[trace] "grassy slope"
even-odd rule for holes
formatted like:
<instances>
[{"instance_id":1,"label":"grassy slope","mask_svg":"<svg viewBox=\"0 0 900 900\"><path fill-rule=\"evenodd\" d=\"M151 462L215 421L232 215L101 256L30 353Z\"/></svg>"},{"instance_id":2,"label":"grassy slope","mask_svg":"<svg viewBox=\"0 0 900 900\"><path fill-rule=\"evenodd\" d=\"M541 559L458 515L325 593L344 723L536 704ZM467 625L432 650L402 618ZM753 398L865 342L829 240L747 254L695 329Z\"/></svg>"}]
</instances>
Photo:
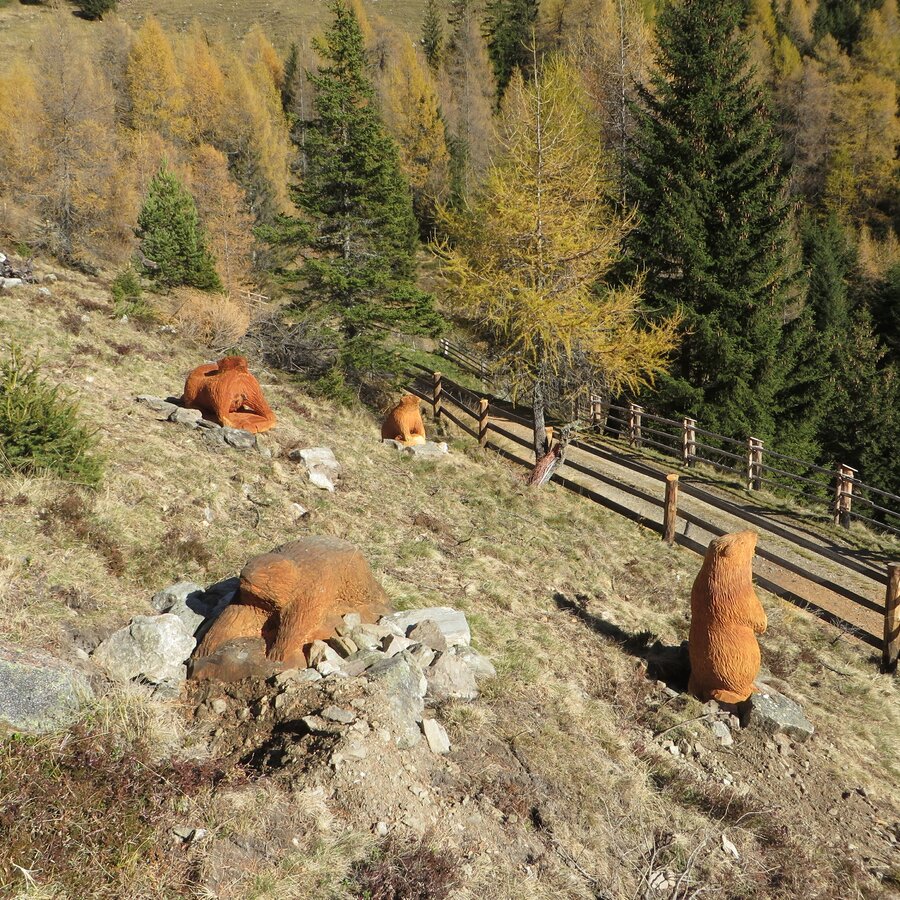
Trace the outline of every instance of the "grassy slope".
<instances>
[{"instance_id":1,"label":"grassy slope","mask_svg":"<svg viewBox=\"0 0 900 900\"><path fill-rule=\"evenodd\" d=\"M262 440L276 458L206 451L195 432L167 423L132 400L137 393L179 394L186 370L211 355L172 336L113 320L105 287L81 276L64 275L49 302L28 287L2 297L0 332L44 353L49 375L71 387L99 430L108 465L104 485L78 508L70 488L48 479L0 481L5 526L0 533L0 637L71 654L73 634L102 634L148 612L151 593L183 576L206 583L235 573L249 556L305 533L339 534L362 548L397 606L451 604L468 612L476 645L493 657L500 672L479 703L443 709L462 769L480 786L481 802L509 808L509 747L530 773L520 815L505 818L510 848L526 833L539 832L549 851L532 866L517 865L500 846L491 853L469 834L462 849L474 856L463 897L631 897L651 870L691 871L708 885L705 896L792 897L809 887L809 897L886 896L865 870L887 867L884 832L900 819L900 713L896 679L876 675L871 654L772 597L762 596L771 621L762 657L818 726L816 738L785 761L760 735L737 734L735 749L723 753L696 721L655 740L653 734L699 715L699 704L684 697L670 701L642 676L637 658L556 606L553 594L582 595L588 614L612 620L629 635L649 631L671 646L687 637L690 584L700 561L688 552L663 546L654 535L552 486L537 494L526 490L505 463L460 440L446 465L412 464L378 444L376 423L367 415L308 398L270 372L261 377L282 424ZM341 875L369 843L361 831L344 832L340 812L313 798L262 783L267 800L258 828L266 830L276 812L306 837L251 872L237 863L227 896L345 896ZM334 496L311 487L283 453L293 446L331 446L345 467L345 479ZM196 816L226 835L245 800L212 795ZM127 896L163 896L171 889L148 864L135 863ZM661 745L670 738L707 747L700 761L675 760ZM725 829L741 855L737 861L720 848ZM298 525L289 505L297 502L313 512ZM552 827L528 819L536 803ZM432 527L412 521L417 512L433 517Z\"/></svg>"},{"instance_id":2,"label":"grassy slope","mask_svg":"<svg viewBox=\"0 0 900 900\"><path fill-rule=\"evenodd\" d=\"M329 15L325 0L304 0L298 3L287 0L197 0L188 6L168 0L126 0L120 4L118 15L135 29L149 15L155 15L165 27L178 31L186 29L193 19L234 39L241 39L253 25L259 23L278 49L286 53L292 42L317 36ZM7 54L27 54L48 15L48 7L12 2L5 5L0 1L0 60ZM424 5L423 0L381 0L369 8L394 24L414 34L419 32ZM96 26L76 18L82 28L89 29Z\"/></svg>"}]
</instances>

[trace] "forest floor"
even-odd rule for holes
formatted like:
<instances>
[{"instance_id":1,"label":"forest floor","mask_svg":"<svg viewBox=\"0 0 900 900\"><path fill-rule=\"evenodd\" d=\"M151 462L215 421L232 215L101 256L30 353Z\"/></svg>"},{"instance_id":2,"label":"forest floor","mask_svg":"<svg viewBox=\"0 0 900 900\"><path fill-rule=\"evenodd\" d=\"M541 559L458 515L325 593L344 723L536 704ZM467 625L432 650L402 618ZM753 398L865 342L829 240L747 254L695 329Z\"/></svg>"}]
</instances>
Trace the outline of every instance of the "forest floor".
<instances>
[{"instance_id":1,"label":"forest floor","mask_svg":"<svg viewBox=\"0 0 900 900\"><path fill-rule=\"evenodd\" d=\"M260 772L236 764L234 749L269 739L248 711L272 690L264 683L199 696L195 684L164 703L97 682L98 698L81 726L61 734L0 745L0 896L42 898L362 898L373 860L409 860L408 847L431 848L430 864L451 868L454 884L452 900L644 898L877 898L900 894L900 682L873 666L871 649L835 637L834 629L760 589L770 628L760 639L765 680L802 705L817 731L807 742L778 741L752 728L735 730L729 747L719 741L700 702L647 676L649 647L678 647L688 636L690 588L700 564L694 552L665 546L654 533L553 484L537 492L524 487L521 469L429 423L432 436L450 441L451 455L439 463L410 460L379 443L376 417L311 396L286 377L253 364L280 421L260 442L272 455L211 450L195 431L165 421L133 400L138 394L179 395L187 370L214 356L157 324L141 325L115 317L107 281L52 269L60 274L49 299L27 285L1 295L0 334L44 356L45 376L68 387L99 434L107 474L98 490L75 489L52 478L0 478L0 641L73 659L136 615L150 615L152 594L181 578L207 585L235 574L249 557L306 534L338 535L359 546L397 609L448 604L467 613L475 645L498 669L475 702L446 702L433 711L449 732L452 752L439 757L421 745L401 754L370 755L364 783L349 784L313 753ZM314 488L287 454L297 446L329 446L345 469L335 494ZM218 768L216 779L185 781L182 760ZM172 827L200 829L191 841L173 841ZM406 797L407 817L391 817L398 794ZM134 852L107 863L135 833ZM354 679L336 687L351 703ZM90 751L96 744L119 747L114 755ZM294 503L311 511L298 520ZM53 807L49 824L37 813Z\"/></svg>"}]
</instances>

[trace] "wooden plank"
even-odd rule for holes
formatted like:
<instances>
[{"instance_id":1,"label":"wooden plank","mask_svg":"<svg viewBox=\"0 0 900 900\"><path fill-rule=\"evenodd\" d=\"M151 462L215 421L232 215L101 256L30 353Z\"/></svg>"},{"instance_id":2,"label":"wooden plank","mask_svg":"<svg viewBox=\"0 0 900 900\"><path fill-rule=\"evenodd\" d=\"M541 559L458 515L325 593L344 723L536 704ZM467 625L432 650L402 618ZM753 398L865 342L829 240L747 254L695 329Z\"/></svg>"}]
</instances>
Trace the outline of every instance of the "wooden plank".
<instances>
[{"instance_id":1,"label":"wooden plank","mask_svg":"<svg viewBox=\"0 0 900 900\"><path fill-rule=\"evenodd\" d=\"M900 651L900 564L889 564L888 569L888 580L886 591L884 629L881 670L885 673L894 672L897 668Z\"/></svg>"},{"instance_id":2,"label":"wooden plank","mask_svg":"<svg viewBox=\"0 0 900 900\"><path fill-rule=\"evenodd\" d=\"M677 504L679 475L674 472L666 476L666 486L664 507L663 538L670 546L675 542L677 519Z\"/></svg>"}]
</instances>

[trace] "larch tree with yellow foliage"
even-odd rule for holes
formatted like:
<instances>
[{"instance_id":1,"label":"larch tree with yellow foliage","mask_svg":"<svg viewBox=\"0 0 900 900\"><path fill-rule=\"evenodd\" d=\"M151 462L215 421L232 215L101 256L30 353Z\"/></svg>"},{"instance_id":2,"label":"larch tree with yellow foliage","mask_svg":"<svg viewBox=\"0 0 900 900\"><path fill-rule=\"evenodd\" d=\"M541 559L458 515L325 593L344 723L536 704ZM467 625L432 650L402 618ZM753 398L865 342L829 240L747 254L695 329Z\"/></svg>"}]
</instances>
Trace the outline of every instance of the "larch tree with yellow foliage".
<instances>
[{"instance_id":1,"label":"larch tree with yellow foliage","mask_svg":"<svg viewBox=\"0 0 900 900\"><path fill-rule=\"evenodd\" d=\"M223 131L227 106L225 75L217 59L217 48L211 45L209 37L196 21L181 47L181 64L184 86L190 101L186 111L190 121L190 134L193 140L217 144L224 139Z\"/></svg>"},{"instance_id":2,"label":"larch tree with yellow foliage","mask_svg":"<svg viewBox=\"0 0 900 900\"><path fill-rule=\"evenodd\" d=\"M389 63L384 86L387 125L397 143L400 155L400 164L412 190L414 211L421 227L427 228L433 222L436 201L442 200L447 191L449 158L444 122L442 118L436 88L430 71L420 58L411 40L404 36L399 47L399 51Z\"/></svg>"},{"instance_id":3,"label":"larch tree with yellow foliage","mask_svg":"<svg viewBox=\"0 0 900 900\"><path fill-rule=\"evenodd\" d=\"M630 221L617 212L606 190L607 175L599 133L587 97L572 67L562 58L552 58L526 82L518 75L511 80L502 114L500 158L489 168L485 183L468 211L441 211L452 242L439 248L449 292L458 313L480 324L497 358L497 368L509 376L515 397L530 396L534 419L534 447L537 460L548 451L543 420L548 403L567 403L587 387L601 388L607 393L636 388L662 371L675 344L676 316L649 326L642 322L640 283L611 285L606 279L620 259Z\"/></svg>"},{"instance_id":4,"label":"larch tree with yellow foliage","mask_svg":"<svg viewBox=\"0 0 900 900\"><path fill-rule=\"evenodd\" d=\"M166 138L187 137L189 130L189 120L186 114L186 96L172 45L157 19L151 15L137 32L130 52L126 73L126 78L131 107L131 123L133 128L139 131L156 131Z\"/></svg>"}]
</instances>

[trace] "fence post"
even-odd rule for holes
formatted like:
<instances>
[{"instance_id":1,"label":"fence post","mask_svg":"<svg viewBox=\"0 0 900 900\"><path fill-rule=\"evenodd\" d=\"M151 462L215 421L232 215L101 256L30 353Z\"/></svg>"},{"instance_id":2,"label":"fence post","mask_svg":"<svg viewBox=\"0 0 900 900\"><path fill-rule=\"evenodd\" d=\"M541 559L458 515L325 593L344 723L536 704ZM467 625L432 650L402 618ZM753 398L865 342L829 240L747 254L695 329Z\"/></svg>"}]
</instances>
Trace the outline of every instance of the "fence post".
<instances>
[{"instance_id":1,"label":"fence post","mask_svg":"<svg viewBox=\"0 0 900 900\"><path fill-rule=\"evenodd\" d=\"M850 528L852 507L853 480L857 470L841 463L837 468L836 478L834 510L834 524L846 528Z\"/></svg>"},{"instance_id":2,"label":"fence post","mask_svg":"<svg viewBox=\"0 0 900 900\"><path fill-rule=\"evenodd\" d=\"M692 466L696 451L696 419L684 417L683 422L682 460L686 466Z\"/></svg>"},{"instance_id":3,"label":"fence post","mask_svg":"<svg viewBox=\"0 0 900 900\"><path fill-rule=\"evenodd\" d=\"M762 485L762 461L764 444L762 440L751 437L748 440L747 488L749 491L756 490L760 490Z\"/></svg>"},{"instance_id":4,"label":"fence post","mask_svg":"<svg viewBox=\"0 0 900 900\"><path fill-rule=\"evenodd\" d=\"M629 441L632 446L637 447L641 446L641 415L644 409L636 404L629 402Z\"/></svg>"},{"instance_id":5,"label":"fence post","mask_svg":"<svg viewBox=\"0 0 900 900\"><path fill-rule=\"evenodd\" d=\"M665 497L663 528L663 540L670 545L674 544L676 535L678 488L679 474L672 473L666 476Z\"/></svg>"},{"instance_id":6,"label":"fence post","mask_svg":"<svg viewBox=\"0 0 900 900\"><path fill-rule=\"evenodd\" d=\"M444 338L439 338L439 346L441 355L448 357L449 355L449 343L448 339Z\"/></svg>"},{"instance_id":7,"label":"fence post","mask_svg":"<svg viewBox=\"0 0 900 900\"><path fill-rule=\"evenodd\" d=\"M597 427L601 425L603 419L602 406L602 398L597 395L590 395L590 404L591 410L590 414L592 427Z\"/></svg>"},{"instance_id":8,"label":"fence post","mask_svg":"<svg viewBox=\"0 0 900 900\"><path fill-rule=\"evenodd\" d=\"M432 400L433 416L436 421L440 419L442 408L442 393L443 389L442 382L442 372L433 372Z\"/></svg>"},{"instance_id":9,"label":"fence post","mask_svg":"<svg viewBox=\"0 0 900 900\"><path fill-rule=\"evenodd\" d=\"M479 402L478 423L478 436L479 444L482 448L486 447L488 436L489 412L489 401L483 397Z\"/></svg>"},{"instance_id":10,"label":"fence post","mask_svg":"<svg viewBox=\"0 0 900 900\"><path fill-rule=\"evenodd\" d=\"M900 563L888 564L888 582L886 592L884 628L884 638L881 671L887 673L895 671L897 667L900 654Z\"/></svg>"}]
</instances>

